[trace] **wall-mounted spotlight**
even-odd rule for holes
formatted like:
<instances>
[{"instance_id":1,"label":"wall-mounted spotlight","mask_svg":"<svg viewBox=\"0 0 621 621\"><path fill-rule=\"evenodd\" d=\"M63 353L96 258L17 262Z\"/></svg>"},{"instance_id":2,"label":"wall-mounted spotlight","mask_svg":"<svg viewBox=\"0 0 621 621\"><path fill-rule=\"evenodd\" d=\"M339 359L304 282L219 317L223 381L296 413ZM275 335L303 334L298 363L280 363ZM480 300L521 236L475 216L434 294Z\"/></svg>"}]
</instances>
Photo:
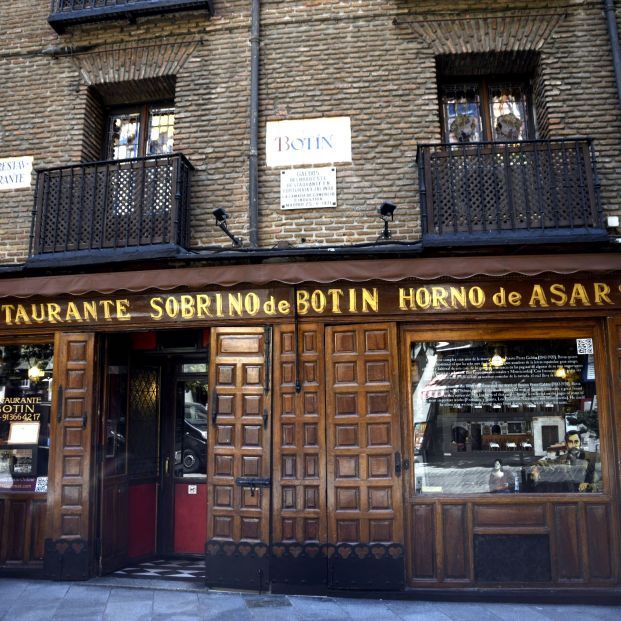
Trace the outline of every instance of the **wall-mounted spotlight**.
<instances>
[{"instance_id":1,"label":"wall-mounted spotlight","mask_svg":"<svg viewBox=\"0 0 621 621\"><path fill-rule=\"evenodd\" d=\"M397 207L395 204L388 202L383 202L378 209L379 218L384 222L384 226L382 234L379 236L377 241L384 240L390 240L392 237L391 231L389 229L388 222L394 220L394 212Z\"/></svg>"},{"instance_id":2,"label":"wall-mounted spotlight","mask_svg":"<svg viewBox=\"0 0 621 621\"><path fill-rule=\"evenodd\" d=\"M212 212L216 220L216 224L232 241L235 247L242 247L242 240L236 237L232 234L228 228L227 221L229 217L228 213L222 208L217 208Z\"/></svg>"}]
</instances>

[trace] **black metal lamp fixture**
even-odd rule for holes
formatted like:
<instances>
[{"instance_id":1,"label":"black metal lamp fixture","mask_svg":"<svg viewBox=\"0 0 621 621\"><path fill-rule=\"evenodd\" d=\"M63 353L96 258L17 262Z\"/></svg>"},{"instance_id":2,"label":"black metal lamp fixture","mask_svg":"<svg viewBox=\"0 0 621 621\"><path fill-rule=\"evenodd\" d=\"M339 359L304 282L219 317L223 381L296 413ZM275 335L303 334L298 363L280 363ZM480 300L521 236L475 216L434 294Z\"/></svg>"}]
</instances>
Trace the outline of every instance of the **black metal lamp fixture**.
<instances>
[{"instance_id":1,"label":"black metal lamp fixture","mask_svg":"<svg viewBox=\"0 0 621 621\"><path fill-rule=\"evenodd\" d=\"M222 208L217 208L212 212L216 220L216 225L232 240L234 247L242 247L242 240L234 236L230 231L226 222L229 217L228 213Z\"/></svg>"},{"instance_id":2,"label":"black metal lamp fixture","mask_svg":"<svg viewBox=\"0 0 621 621\"><path fill-rule=\"evenodd\" d=\"M388 202L383 202L378 209L379 218L384 221L384 226L383 231L379 237L377 241L386 240L390 240L392 237L391 231L389 229L388 222L394 220L394 212L397 207L395 204Z\"/></svg>"}]
</instances>

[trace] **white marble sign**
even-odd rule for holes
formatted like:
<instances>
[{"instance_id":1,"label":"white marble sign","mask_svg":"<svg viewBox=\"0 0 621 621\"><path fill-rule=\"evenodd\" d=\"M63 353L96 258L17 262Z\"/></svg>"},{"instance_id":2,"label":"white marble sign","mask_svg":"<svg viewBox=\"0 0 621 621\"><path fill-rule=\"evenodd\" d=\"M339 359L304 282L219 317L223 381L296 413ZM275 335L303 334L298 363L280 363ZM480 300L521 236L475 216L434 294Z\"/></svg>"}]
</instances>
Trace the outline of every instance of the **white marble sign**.
<instances>
[{"instance_id":1,"label":"white marble sign","mask_svg":"<svg viewBox=\"0 0 621 621\"><path fill-rule=\"evenodd\" d=\"M321 118L287 121L268 122L266 128L266 162L268 167L279 167L322 164L332 164L338 162L351 162L352 158L351 147L351 129L349 117L326 117Z\"/></svg>"},{"instance_id":2,"label":"white marble sign","mask_svg":"<svg viewBox=\"0 0 621 621\"><path fill-rule=\"evenodd\" d=\"M33 161L33 156L22 156L24 157L4 158L0 159L0 190L8 190L24 188L30 188L31 184L31 177Z\"/></svg>"}]
</instances>

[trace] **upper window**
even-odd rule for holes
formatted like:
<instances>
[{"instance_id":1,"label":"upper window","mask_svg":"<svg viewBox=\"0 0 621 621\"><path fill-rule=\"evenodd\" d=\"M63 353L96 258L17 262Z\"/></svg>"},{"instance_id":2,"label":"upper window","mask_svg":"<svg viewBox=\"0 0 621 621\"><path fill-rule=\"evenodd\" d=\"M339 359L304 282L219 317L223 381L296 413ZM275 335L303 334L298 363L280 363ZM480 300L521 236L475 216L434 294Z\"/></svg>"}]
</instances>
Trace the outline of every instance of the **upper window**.
<instances>
[{"instance_id":1,"label":"upper window","mask_svg":"<svg viewBox=\"0 0 621 621\"><path fill-rule=\"evenodd\" d=\"M440 84L440 100L442 116L444 141L452 143L471 143L485 141L518 141L532 138L528 82L524 80L481 78L476 78L469 80L451 81Z\"/></svg>"},{"instance_id":2,"label":"upper window","mask_svg":"<svg viewBox=\"0 0 621 621\"><path fill-rule=\"evenodd\" d=\"M174 126L174 107L170 105L145 105L140 107L113 111L108 116L107 145L105 159L124 159L155 155L168 154L173 152Z\"/></svg>"},{"instance_id":3,"label":"upper window","mask_svg":"<svg viewBox=\"0 0 621 621\"><path fill-rule=\"evenodd\" d=\"M414 466L417 494L539 493L597 492L603 489L600 455L600 430L595 378L593 344L591 339L565 339L416 342L411 349L413 392L414 438Z\"/></svg>"}]
</instances>

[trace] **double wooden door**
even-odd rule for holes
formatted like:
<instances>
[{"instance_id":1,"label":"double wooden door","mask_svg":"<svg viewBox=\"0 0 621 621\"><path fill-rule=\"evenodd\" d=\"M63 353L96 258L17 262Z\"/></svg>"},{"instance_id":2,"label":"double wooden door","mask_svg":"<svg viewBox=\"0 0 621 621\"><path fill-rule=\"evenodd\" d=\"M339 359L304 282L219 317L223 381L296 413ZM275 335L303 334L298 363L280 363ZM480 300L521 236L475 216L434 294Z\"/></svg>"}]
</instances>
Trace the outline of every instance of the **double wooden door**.
<instances>
[{"instance_id":1,"label":"double wooden door","mask_svg":"<svg viewBox=\"0 0 621 621\"><path fill-rule=\"evenodd\" d=\"M297 329L290 325L267 329L215 329L211 360L212 396L210 404L212 421L209 445L209 538L207 553L207 583L262 588L270 581L273 589L365 588L401 589L404 577L401 435L399 413L396 330L394 324L368 324L326 327L319 324L301 324Z\"/></svg>"}]
</instances>

